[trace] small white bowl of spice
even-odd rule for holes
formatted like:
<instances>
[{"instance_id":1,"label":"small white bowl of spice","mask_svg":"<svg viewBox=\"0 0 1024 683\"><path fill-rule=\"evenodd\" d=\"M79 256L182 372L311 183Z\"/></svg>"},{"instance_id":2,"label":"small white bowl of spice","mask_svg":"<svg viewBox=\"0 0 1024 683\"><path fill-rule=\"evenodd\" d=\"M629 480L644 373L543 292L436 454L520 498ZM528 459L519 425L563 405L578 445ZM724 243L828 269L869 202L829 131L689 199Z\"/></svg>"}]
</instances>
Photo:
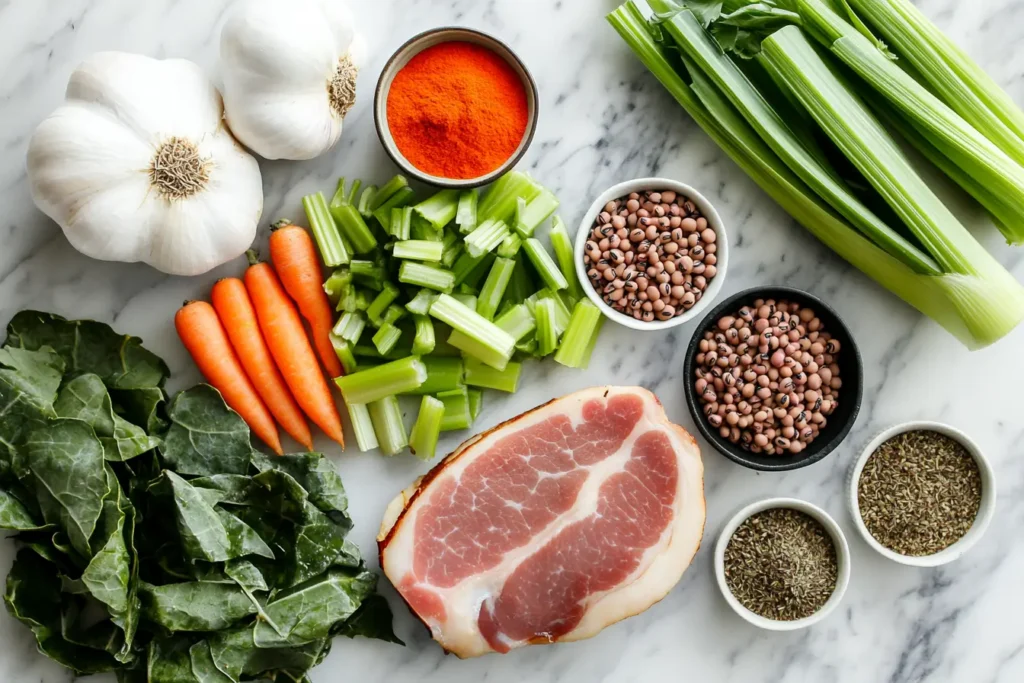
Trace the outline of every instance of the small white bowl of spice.
<instances>
[{"instance_id":1,"label":"small white bowl of spice","mask_svg":"<svg viewBox=\"0 0 1024 683\"><path fill-rule=\"evenodd\" d=\"M714 299L722 288L728 264L728 240L721 218L708 200L689 185L665 178L651 177L626 181L613 186L597 197L581 221L576 237L574 256L579 280L587 295L609 320L636 330L663 330L681 325L699 315Z\"/></svg>"},{"instance_id":2,"label":"small white bowl of spice","mask_svg":"<svg viewBox=\"0 0 1024 683\"><path fill-rule=\"evenodd\" d=\"M960 430L942 423L918 421L893 426L883 431L870 441L851 469L848 482L850 510L856 527L868 545L885 557L901 564L922 567L935 567L958 559L980 539L994 515L996 499L996 485L993 469L976 443Z\"/></svg>"},{"instance_id":3,"label":"small white bowl of spice","mask_svg":"<svg viewBox=\"0 0 1024 683\"><path fill-rule=\"evenodd\" d=\"M832 517L819 507L795 498L769 498L743 507L725 524L717 543L714 557L715 573L720 590L732 609L751 624L767 630L789 631L808 627L822 620L838 606L847 588L850 576L850 553L844 534Z\"/></svg>"}]
</instances>

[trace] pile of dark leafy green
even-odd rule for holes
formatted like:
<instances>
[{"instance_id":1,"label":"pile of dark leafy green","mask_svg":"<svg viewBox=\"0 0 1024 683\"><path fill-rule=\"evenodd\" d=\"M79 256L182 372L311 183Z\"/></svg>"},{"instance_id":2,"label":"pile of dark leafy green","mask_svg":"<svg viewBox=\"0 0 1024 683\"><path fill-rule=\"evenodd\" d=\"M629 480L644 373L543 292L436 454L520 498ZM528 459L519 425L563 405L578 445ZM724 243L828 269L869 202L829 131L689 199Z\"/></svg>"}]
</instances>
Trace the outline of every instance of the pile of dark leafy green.
<instances>
[{"instance_id":1,"label":"pile of dark leafy green","mask_svg":"<svg viewBox=\"0 0 1024 683\"><path fill-rule=\"evenodd\" d=\"M213 388L203 384L177 394L169 403L163 387L169 371L165 363L134 339L93 321L69 321L51 314L24 310L9 323L7 343L0 350L0 527L15 530L19 551L6 583L5 602L10 612L33 631L41 652L81 674L115 671L120 681L224 683L243 680L307 681L306 672L327 656L333 635L361 635L396 642L386 601L375 593L377 575L365 569L357 548L344 538L351 527L344 488L331 463L319 453L268 457L252 448L247 426Z\"/></svg>"}]
</instances>

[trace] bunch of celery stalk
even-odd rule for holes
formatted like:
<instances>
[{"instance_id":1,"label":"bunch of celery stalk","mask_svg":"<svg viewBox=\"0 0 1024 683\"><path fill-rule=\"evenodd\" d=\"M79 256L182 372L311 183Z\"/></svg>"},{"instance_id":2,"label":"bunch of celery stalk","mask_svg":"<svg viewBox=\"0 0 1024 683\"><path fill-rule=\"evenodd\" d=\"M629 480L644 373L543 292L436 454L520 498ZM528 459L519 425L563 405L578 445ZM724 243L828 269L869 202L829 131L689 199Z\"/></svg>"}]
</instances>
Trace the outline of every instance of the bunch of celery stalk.
<instances>
[{"instance_id":1,"label":"bunch of celery stalk","mask_svg":"<svg viewBox=\"0 0 1024 683\"><path fill-rule=\"evenodd\" d=\"M518 388L524 358L549 356L566 367L586 368L604 319L597 307L584 297L575 273L572 243L562 221L555 215L548 235L555 257L533 233L557 210L558 200L524 173L511 172L498 179L482 197L477 190L442 190L420 202L404 177L397 176L379 188L340 180L330 202L321 192L305 196L302 202L324 263L334 270L323 286L340 315L330 337L346 374L335 380L345 400L359 448L364 452L378 447L389 456L408 448L423 460L434 457L440 431L468 428L480 412L483 388L512 392ZM410 434L406 432L398 399L400 394L421 396L420 410Z\"/></svg>"},{"instance_id":2,"label":"bunch of celery stalk","mask_svg":"<svg viewBox=\"0 0 1024 683\"><path fill-rule=\"evenodd\" d=\"M906 0L647 0L654 15L648 20L632 0L610 14L608 20L634 52L706 132L783 208L847 261L950 331L970 348L979 348L1002 338L1024 318L1024 289L977 241L924 182L902 146L907 142L978 201L1011 244L1024 243L1024 114L988 76Z\"/></svg>"}]
</instances>

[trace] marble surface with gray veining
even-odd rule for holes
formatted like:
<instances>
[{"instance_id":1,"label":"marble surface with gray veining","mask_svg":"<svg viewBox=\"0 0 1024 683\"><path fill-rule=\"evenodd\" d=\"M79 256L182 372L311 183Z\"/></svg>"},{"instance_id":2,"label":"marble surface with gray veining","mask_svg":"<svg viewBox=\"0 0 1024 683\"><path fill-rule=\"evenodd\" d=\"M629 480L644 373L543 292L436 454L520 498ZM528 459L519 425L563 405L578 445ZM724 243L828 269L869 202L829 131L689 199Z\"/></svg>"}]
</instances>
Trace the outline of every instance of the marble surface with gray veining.
<instances>
[{"instance_id":1,"label":"marble surface with gray veining","mask_svg":"<svg viewBox=\"0 0 1024 683\"><path fill-rule=\"evenodd\" d=\"M346 121L342 143L318 160L302 163L264 163L265 221L300 214L299 198L310 190L331 188L337 175L383 180L394 172L374 134L370 103L376 76L391 51L421 29L458 23L495 33L516 49L539 80L541 116L536 137L521 166L559 194L566 222L574 226L595 194L619 180L645 175L673 176L698 188L714 202L728 226L733 251L724 295L757 284L785 284L806 289L831 302L855 332L863 355L866 385L863 410L849 438L833 455L813 467L787 474L759 474L733 464L704 446L708 521L703 547L678 586L659 604L588 641L522 650L464 662L442 653L387 586L405 648L364 640L338 639L328 660L313 673L314 681L432 681L450 683L532 681L686 681L751 683L1016 682L1024 680L1024 325L992 348L973 353L828 252L767 198L682 112L602 20L614 0L353 0L373 55L359 84L359 102ZM219 26L230 0L0 0L0 324L24 307L107 321L140 337L174 369L173 390L200 379L173 333L172 315L182 300L204 296L217 278L242 272L242 259L198 278L171 278L142 265L100 263L78 254L30 201L23 160L31 130L60 100L69 73L88 53L112 49L195 60L215 73ZM998 513L987 534L967 556L946 568L925 570L897 566L877 556L857 536L845 507L845 476L851 460L875 431L914 417L946 421L969 432L992 457L999 480ZM711 568L711 549L725 518L742 503L768 495L798 496L829 509L847 532L853 556L852 580L844 602L828 620L808 630L786 634L760 632L732 613L718 592ZM530 364L521 392L509 397L489 394L478 426L484 428L566 391L600 383L639 383L656 391L671 417L693 430L681 391L683 355L693 324L668 333L639 334L607 325L589 371L575 373L552 363ZM1019 104L1024 104L1024 2L1017 0L919 0L922 8L988 70ZM408 457L386 459L374 454L338 453L325 444L348 486L356 527L352 537L372 559L375 530L387 501L429 466ZM0 616L0 682L63 682L71 676L36 652L29 632L3 612ZM1011 252L988 226L983 229L997 256L1024 281L1024 251ZM0 543L0 572L6 573L14 556L9 541ZM452 449L461 436L447 435L441 447Z\"/></svg>"}]
</instances>

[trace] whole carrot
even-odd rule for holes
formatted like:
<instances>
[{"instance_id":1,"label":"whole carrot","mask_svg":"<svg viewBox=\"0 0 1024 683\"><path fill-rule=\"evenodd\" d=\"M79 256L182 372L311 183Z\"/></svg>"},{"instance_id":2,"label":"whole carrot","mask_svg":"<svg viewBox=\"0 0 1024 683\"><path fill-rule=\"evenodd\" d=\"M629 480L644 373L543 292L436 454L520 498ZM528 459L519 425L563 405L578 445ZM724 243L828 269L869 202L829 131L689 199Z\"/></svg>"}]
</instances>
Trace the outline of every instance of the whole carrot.
<instances>
[{"instance_id":1,"label":"whole carrot","mask_svg":"<svg viewBox=\"0 0 1024 683\"><path fill-rule=\"evenodd\" d=\"M313 343L325 369L332 378L343 374L342 368L329 337L333 324L333 311L322 285L322 276L319 259L313 240L305 229L282 220L274 226L269 241L271 262L289 296L295 301L301 314L310 325Z\"/></svg>"},{"instance_id":2,"label":"whole carrot","mask_svg":"<svg viewBox=\"0 0 1024 683\"><path fill-rule=\"evenodd\" d=\"M254 306L263 337L293 396L306 415L332 439L344 446L344 437L340 418L329 387L308 339L299 314L270 265L259 262L254 252L248 252L250 265L244 276L245 285Z\"/></svg>"},{"instance_id":3,"label":"whole carrot","mask_svg":"<svg viewBox=\"0 0 1024 683\"><path fill-rule=\"evenodd\" d=\"M246 373L258 393L273 416L285 431L308 450L312 450L312 436L306 420L279 371L262 336L253 306L243 282L237 278L226 278L216 282L211 291L211 302Z\"/></svg>"},{"instance_id":4,"label":"whole carrot","mask_svg":"<svg viewBox=\"0 0 1024 683\"><path fill-rule=\"evenodd\" d=\"M242 417L256 435L278 454L283 453L278 432L272 416L246 374L228 339L227 335L215 310L210 304L202 301L185 302L175 317L175 326L178 334L200 371L210 384L220 391L226 403Z\"/></svg>"}]
</instances>

